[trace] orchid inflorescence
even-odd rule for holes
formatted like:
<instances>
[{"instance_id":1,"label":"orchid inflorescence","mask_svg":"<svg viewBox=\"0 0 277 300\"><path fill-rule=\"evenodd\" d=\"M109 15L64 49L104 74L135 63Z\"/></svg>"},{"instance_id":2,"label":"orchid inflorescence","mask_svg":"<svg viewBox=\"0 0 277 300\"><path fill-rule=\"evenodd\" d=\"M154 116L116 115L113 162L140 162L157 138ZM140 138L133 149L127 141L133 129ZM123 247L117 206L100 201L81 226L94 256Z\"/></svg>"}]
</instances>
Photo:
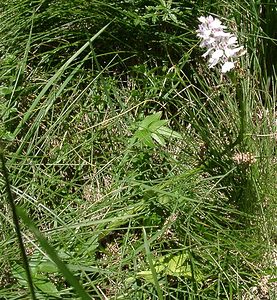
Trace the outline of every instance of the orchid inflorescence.
<instances>
[{"instance_id":1,"label":"orchid inflorescence","mask_svg":"<svg viewBox=\"0 0 277 300\"><path fill-rule=\"evenodd\" d=\"M239 46L237 41L237 37L233 34L223 31L227 27L222 25L220 20L209 15L208 17L201 16L197 19L201 22L197 31L197 36L202 39L200 46L201 48L205 48L208 50L201 56L208 57L208 63L210 69L219 64L221 65L221 72L225 73L229 71L235 67L235 63L237 58L242 55L246 53L243 46Z\"/></svg>"}]
</instances>

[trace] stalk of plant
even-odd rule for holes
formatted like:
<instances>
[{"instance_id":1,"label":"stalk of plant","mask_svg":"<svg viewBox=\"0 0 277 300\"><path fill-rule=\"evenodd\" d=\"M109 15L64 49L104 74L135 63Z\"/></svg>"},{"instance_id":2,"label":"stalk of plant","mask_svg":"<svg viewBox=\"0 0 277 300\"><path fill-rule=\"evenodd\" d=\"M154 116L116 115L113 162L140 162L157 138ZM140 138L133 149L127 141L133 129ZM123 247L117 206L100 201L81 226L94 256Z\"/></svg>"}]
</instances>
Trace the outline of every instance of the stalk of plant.
<instances>
[{"instance_id":1,"label":"stalk of plant","mask_svg":"<svg viewBox=\"0 0 277 300\"><path fill-rule=\"evenodd\" d=\"M13 197L9 180L8 170L6 166L4 152L2 148L0 150L0 158L2 165L2 169L5 181L7 197L11 211L17 237L20 250L22 258L23 266L25 270L29 287L31 299L35 300L36 299L32 277L25 248L23 241L20 227L19 220L16 209L15 201L14 201Z\"/></svg>"}]
</instances>

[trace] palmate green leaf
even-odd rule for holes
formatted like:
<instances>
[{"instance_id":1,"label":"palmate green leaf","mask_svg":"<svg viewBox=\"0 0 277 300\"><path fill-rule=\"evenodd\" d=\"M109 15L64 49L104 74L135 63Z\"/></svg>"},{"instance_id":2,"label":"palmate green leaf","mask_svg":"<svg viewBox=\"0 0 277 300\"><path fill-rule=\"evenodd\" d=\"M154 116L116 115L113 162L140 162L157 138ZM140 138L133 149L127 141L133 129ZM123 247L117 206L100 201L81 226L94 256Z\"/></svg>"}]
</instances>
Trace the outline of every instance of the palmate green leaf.
<instances>
[{"instance_id":1,"label":"palmate green leaf","mask_svg":"<svg viewBox=\"0 0 277 300\"><path fill-rule=\"evenodd\" d=\"M178 132L174 131L169 128L164 125L166 125L168 121L166 120L160 120L162 114L163 113L159 112L152 115L145 117L145 118L139 125L139 129L135 132L134 137L138 139L143 145L151 147L155 147L154 141L156 141L159 145L164 146L166 143L165 138L176 138L180 139L182 138L180 134Z\"/></svg>"},{"instance_id":2,"label":"palmate green leaf","mask_svg":"<svg viewBox=\"0 0 277 300\"><path fill-rule=\"evenodd\" d=\"M149 130L145 129L138 129L135 133L134 135L143 145L151 147L151 148L155 147L155 145L151 136L151 132Z\"/></svg>"}]
</instances>

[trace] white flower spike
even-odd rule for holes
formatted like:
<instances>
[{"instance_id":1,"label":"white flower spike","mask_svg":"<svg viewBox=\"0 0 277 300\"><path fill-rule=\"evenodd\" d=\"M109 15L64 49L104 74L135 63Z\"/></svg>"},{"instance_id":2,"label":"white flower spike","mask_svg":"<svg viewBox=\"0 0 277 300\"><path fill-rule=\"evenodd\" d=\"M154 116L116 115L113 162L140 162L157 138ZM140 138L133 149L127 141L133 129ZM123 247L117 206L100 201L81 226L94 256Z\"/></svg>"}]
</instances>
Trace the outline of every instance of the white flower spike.
<instances>
[{"instance_id":1,"label":"white flower spike","mask_svg":"<svg viewBox=\"0 0 277 300\"><path fill-rule=\"evenodd\" d=\"M218 63L221 67L221 73L227 73L235 67L235 63L238 57L246 53L242 46L239 46L237 42L237 37L233 34L223 31L227 27L222 25L220 20L209 15L208 17L201 16L201 17L197 19L201 22L197 31L197 36L201 39L200 48L207 48L206 52L201 56L208 57L208 62L209 68L214 68Z\"/></svg>"}]
</instances>

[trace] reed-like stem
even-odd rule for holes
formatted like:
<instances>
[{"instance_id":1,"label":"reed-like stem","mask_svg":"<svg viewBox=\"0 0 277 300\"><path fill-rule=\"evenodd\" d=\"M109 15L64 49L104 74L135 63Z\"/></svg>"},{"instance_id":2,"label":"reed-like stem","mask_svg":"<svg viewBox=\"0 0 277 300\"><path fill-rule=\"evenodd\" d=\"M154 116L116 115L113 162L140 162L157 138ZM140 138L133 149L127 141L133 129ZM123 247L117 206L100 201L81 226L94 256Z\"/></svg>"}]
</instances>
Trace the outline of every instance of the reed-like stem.
<instances>
[{"instance_id":1,"label":"reed-like stem","mask_svg":"<svg viewBox=\"0 0 277 300\"><path fill-rule=\"evenodd\" d=\"M30 269L27 256L24 245L20 228L19 219L17 215L15 202L13 198L13 197L9 180L9 174L8 170L6 166L4 153L2 149L0 149L0 158L2 165L2 170L5 182L6 188L7 197L12 214L13 221L15 228L16 233L22 258L23 266L25 270L29 287L30 292L30 296L32 300L35 300L36 298Z\"/></svg>"}]
</instances>

